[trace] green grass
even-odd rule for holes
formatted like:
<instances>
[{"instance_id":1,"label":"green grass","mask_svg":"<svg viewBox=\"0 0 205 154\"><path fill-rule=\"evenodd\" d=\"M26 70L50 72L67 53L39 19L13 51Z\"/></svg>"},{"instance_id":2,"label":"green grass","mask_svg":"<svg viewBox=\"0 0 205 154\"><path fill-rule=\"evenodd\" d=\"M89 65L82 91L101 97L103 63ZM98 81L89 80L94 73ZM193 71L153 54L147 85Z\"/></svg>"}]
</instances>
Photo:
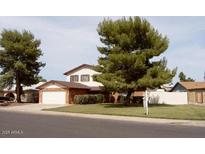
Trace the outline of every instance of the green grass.
<instances>
[{"instance_id":1,"label":"green grass","mask_svg":"<svg viewBox=\"0 0 205 154\"><path fill-rule=\"evenodd\" d=\"M156 118L177 119L196 120L205 120L205 106L191 105L150 105L149 108L149 114L148 116L144 115L144 110L142 106L125 106L121 104L91 104L87 105L78 105L68 106L56 108L48 109L44 109L47 111L68 112L75 113L96 114L110 115L129 116L143 117Z\"/></svg>"}]
</instances>

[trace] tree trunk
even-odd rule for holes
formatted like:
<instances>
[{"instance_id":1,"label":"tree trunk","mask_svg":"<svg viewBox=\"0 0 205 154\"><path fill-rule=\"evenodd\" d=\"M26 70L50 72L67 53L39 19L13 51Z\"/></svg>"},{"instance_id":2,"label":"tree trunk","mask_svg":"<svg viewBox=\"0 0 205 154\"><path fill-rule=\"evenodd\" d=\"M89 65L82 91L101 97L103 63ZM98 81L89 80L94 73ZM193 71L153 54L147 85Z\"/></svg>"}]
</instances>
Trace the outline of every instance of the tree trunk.
<instances>
[{"instance_id":1,"label":"tree trunk","mask_svg":"<svg viewBox=\"0 0 205 154\"><path fill-rule=\"evenodd\" d=\"M130 98L133 91L132 89L128 89L127 95L125 100L125 104L126 106L130 104L131 99Z\"/></svg>"},{"instance_id":2,"label":"tree trunk","mask_svg":"<svg viewBox=\"0 0 205 154\"><path fill-rule=\"evenodd\" d=\"M17 100L16 98L17 103L21 103L21 89L20 76L18 70L16 73L16 88Z\"/></svg>"}]
</instances>

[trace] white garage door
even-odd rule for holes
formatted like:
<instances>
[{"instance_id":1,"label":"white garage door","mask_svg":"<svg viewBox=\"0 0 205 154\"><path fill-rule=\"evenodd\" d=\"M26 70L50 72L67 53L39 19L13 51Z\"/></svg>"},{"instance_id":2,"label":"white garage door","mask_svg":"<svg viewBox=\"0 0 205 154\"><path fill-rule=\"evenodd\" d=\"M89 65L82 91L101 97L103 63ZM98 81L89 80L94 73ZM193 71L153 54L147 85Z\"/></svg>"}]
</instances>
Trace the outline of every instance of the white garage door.
<instances>
[{"instance_id":1,"label":"white garage door","mask_svg":"<svg viewBox=\"0 0 205 154\"><path fill-rule=\"evenodd\" d=\"M57 92L58 91L54 92L43 92L42 95L42 104L66 104L66 92L61 91Z\"/></svg>"}]
</instances>

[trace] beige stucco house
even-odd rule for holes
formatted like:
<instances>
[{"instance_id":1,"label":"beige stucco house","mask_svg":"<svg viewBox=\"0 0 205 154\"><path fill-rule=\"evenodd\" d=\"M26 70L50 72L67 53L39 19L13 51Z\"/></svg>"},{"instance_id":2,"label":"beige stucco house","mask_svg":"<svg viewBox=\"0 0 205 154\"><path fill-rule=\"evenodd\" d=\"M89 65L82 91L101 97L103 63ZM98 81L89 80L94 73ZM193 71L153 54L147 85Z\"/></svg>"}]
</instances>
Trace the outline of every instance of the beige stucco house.
<instances>
[{"instance_id":1,"label":"beige stucco house","mask_svg":"<svg viewBox=\"0 0 205 154\"><path fill-rule=\"evenodd\" d=\"M72 104L75 95L85 94L94 93L98 93L102 92L102 84L93 80L93 75L98 74L100 74L93 69L93 66L87 64L83 64L70 70L64 73L66 77L66 81L60 81L52 80L45 83L38 87L36 88L39 89L39 103L44 104Z\"/></svg>"}]
</instances>

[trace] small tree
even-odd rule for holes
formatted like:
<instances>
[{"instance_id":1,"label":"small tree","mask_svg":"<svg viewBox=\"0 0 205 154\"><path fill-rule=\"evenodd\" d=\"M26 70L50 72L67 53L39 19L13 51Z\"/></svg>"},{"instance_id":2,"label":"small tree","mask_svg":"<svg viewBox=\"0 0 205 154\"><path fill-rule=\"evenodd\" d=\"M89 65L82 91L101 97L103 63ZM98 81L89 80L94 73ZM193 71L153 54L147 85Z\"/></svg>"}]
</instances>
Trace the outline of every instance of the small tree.
<instances>
[{"instance_id":1,"label":"small tree","mask_svg":"<svg viewBox=\"0 0 205 154\"><path fill-rule=\"evenodd\" d=\"M187 79L186 76L183 72L180 72L178 78L179 76L179 78L181 82L186 81L184 82L189 81L196 81L193 79L189 77Z\"/></svg>"},{"instance_id":2,"label":"small tree","mask_svg":"<svg viewBox=\"0 0 205 154\"><path fill-rule=\"evenodd\" d=\"M186 77L184 73L182 72L180 72L178 78L179 76L180 81L185 81L186 79Z\"/></svg>"},{"instance_id":3,"label":"small tree","mask_svg":"<svg viewBox=\"0 0 205 154\"><path fill-rule=\"evenodd\" d=\"M110 19L106 19L98 25L97 31L100 36L100 41L105 45L101 47L98 47L98 51L102 54L98 61L99 65L96 67L96 71L101 72L101 74L95 76L95 80L102 83L107 90L118 92L127 92L126 100L126 104L130 102L130 96L135 90L142 89L159 87L161 85L165 83L169 83L175 75L177 69L169 70L166 66L167 62L165 58L158 61L153 61L153 57L159 56L161 54L165 52L168 47L168 39L160 34L157 30L152 27L148 21L139 17L129 18L124 18L114 21Z\"/></svg>"},{"instance_id":4,"label":"small tree","mask_svg":"<svg viewBox=\"0 0 205 154\"><path fill-rule=\"evenodd\" d=\"M4 49L0 51L0 68L2 69L0 79L0 84L1 88L12 87L14 83L16 86L17 102L21 102L22 87L23 85L28 86L35 84L39 82L40 81L38 80L43 78L38 75L39 73L41 68L45 66L45 64L41 62L37 61L42 54L42 52L40 48L39 49L40 44L40 40L35 39L33 35L33 34L28 31L19 32L16 30L3 30L1 34L0 42L0 46Z\"/></svg>"}]
</instances>

